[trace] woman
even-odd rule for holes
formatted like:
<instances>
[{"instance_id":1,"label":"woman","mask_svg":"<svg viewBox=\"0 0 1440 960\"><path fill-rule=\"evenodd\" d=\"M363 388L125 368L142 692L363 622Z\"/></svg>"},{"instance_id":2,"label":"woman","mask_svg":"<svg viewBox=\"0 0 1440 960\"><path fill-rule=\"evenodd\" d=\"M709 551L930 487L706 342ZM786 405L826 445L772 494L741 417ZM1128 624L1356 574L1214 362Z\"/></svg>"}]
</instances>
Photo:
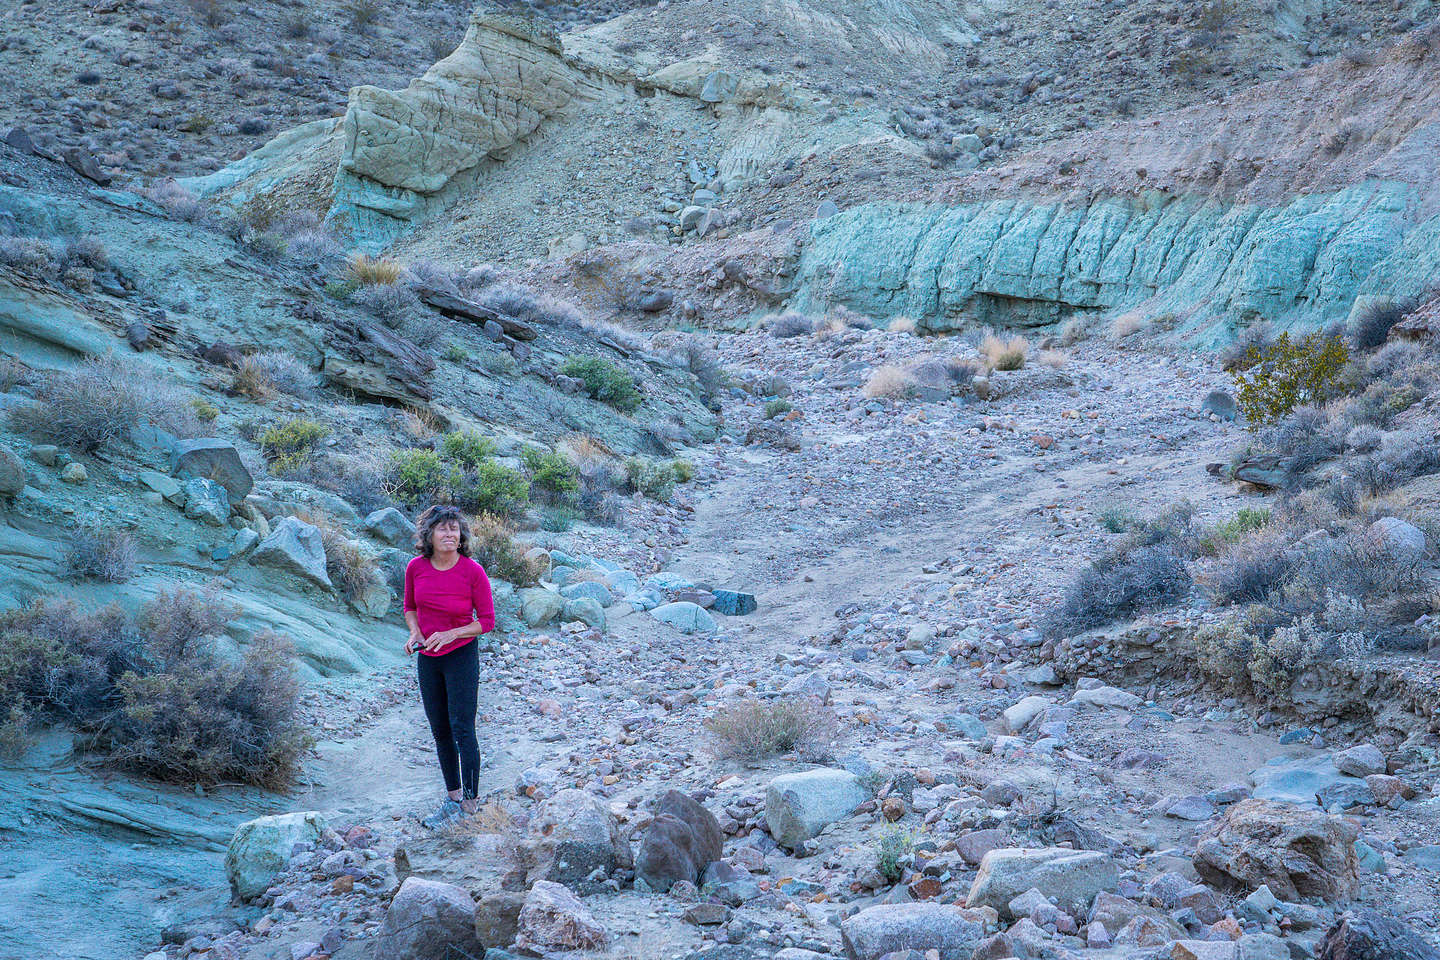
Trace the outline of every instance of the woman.
<instances>
[{"instance_id":1,"label":"woman","mask_svg":"<svg viewBox=\"0 0 1440 960\"><path fill-rule=\"evenodd\" d=\"M448 796L422 823L433 830L475 812L478 806L479 751L475 725L478 689L478 655L474 637L494 629L495 621L490 585L483 567L469 556L471 534L461 512L453 506L434 506L426 510L417 520L416 550L420 553L408 564L405 576L404 613L410 632L406 653L419 653L418 672L422 702L431 728Z\"/></svg>"}]
</instances>

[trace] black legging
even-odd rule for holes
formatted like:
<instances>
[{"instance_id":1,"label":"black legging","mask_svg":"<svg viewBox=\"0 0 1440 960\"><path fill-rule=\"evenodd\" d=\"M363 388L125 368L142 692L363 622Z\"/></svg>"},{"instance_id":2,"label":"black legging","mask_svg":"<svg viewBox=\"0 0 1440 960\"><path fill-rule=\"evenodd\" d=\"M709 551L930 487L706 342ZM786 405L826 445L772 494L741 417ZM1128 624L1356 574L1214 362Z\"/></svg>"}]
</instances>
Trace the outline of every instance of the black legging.
<instances>
[{"instance_id":1,"label":"black legging","mask_svg":"<svg viewBox=\"0 0 1440 960\"><path fill-rule=\"evenodd\" d=\"M418 678L424 709L432 731L447 791L462 790L465 799L477 798L480 760L475 724L478 689L478 643L473 641L441 656L418 655Z\"/></svg>"}]
</instances>

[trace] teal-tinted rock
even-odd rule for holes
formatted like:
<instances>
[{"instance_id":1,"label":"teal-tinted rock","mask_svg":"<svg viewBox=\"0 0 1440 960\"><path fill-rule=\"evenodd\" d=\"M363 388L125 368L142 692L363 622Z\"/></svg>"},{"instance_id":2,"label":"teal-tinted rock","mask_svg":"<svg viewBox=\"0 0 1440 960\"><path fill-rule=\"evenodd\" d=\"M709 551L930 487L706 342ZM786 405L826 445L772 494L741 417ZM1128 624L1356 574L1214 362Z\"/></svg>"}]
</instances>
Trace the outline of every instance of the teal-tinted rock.
<instances>
[{"instance_id":1,"label":"teal-tinted rock","mask_svg":"<svg viewBox=\"0 0 1440 960\"><path fill-rule=\"evenodd\" d=\"M565 607L565 599L553 591L538 587L521 589L517 593L517 598L520 604L520 617L529 627L538 627L552 622L561 615Z\"/></svg>"},{"instance_id":2,"label":"teal-tinted rock","mask_svg":"<svg viewBox=\"0 0 1440 960\"><path fill-rule=\"evenodd\" d=\"M595 599L588 597L583 597L565 601L561 616L563 622L580 621L592 627L604 630L606 625L604 610Z\"/></svg>"},{"instance_id":3,"label":"teal-tinted rock","mask_svg":"<svg viewBox=\"0 0 1440 960\"><path fill-rule=\"evenodd\" d=\"M262 817L243 823L237 828L226 855L225 868L232 890L241 901L259 896L288 867L291 851L296 843L319 841L325 829L325 821L318 812L309 811Z\"/></svg>"},{"instance_id":4,"label":"teal-tinted rock","mask_svg":"<svg viewBox=\"0 0 1440 960\"><path fill-rule=\"evenodd\" d=\"M214 526L223 526L228 519L231 507L229 497L224 487L210 479L195 477L186 481L184 485L185 504L184 511L186 516Z\"/></svg>"},{"instance_id":5,"label":"teal-tinted rock","mask_svg":"<svg viewBox=\"0 0 1440 960\"><path fill-rule=\"evenodd\" d=\"M592 581L582 581L561 588L560 592L561 596L568 600L587 598L595 600L602 608L611 606L614 602L612 594L603 584Z\"/></svg>"},{"instance_id":6,"label":"teal-tinted rock","mask_svg":"<svg viewBox=\"0 0 1440 960\"><path fill-rule=\"evenodd\" d=\"M751 593L721 589L713 590L714 602L712 609L727 616L741 616L754 612L757 608L756 598Z\"/></svg>"},{"instance_id":7,"label":"teal-tinted rock","mask_svg":"<svg viewBox=\"0 0 1440 960\"><path fill-rule=\"evenodd\" d=\"M806 310L837 301L876 318L906 315L918 318L921 329L938 332L989 321L1048 323L1077 309L1126 308L1143 304L1148 315L1190 315L1185 332L1202 344L1227 339L1235 326L1266 318L1284 327L1317 327L1347 317L1357 295L1417 295L1440 266L1440 217L1417 221L1410 186L1374 181L1332 193L1297 196L1285 205L1266 207L1163 194L1101 198L1087 205L1005 198L950 207L915 203L880 203L859 206L813 223L800 263L794 309Z\"/></svg>"}]
</instances>

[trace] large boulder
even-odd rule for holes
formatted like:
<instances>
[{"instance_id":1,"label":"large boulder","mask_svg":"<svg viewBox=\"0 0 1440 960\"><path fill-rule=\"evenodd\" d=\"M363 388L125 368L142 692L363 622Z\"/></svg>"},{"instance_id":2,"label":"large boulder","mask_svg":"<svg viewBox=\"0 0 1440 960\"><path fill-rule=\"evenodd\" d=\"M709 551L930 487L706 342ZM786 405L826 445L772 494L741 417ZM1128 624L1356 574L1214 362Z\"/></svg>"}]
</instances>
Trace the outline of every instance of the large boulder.
<instances>
[{"instance_id":1,"label":"large boulder","mask_svg":"<svg viewBox=\"0 0 1440 960\"><path fill-rule=\"evenodd\" d=\"M530 951L591 949L605 946L609 939L608 933L573 892L561 884L541 880L535 884L528 893L518 919L517 944Z\"/></svg>"},{"instance_id":2,"label":"large boulder","mask_svg":"<svg viewBox=\"0 0 1440 960\"><path fill-rule=\"evenodd\" d=\"M198 477L213 480L225 488L232 502L243 500L251 491L254 485L253 478L233 444L216 437L177 441L171 453L170 464L171 474L184 478Z\"/></svg>"},{"instance_id":3,"label":"large boulder","mask_svg":"<svg viewBox=\"0 0 1440 960\"><path fill-rule=\"evenodd\" d=\"M687 795L677 790L669 790L661 797L657 805L654 818L642 837L635 865L637 876L656 891L667 892L673 884L681 880L698 883L701 873L709 863L720 859L723 852L723 838L717 819L708 809Z\"/></svg>"},{"instance_id":4,"label":"large boulder","mask_svg":"<svg viewBox=\"0 0 1440 960\"><path fill-rule=\"evenodd\" d=\"M363 523L365 530L378 540L397 548L409 548L413 546L417 527L395 507L385 507L374 511L366 516Z\"/></svg>"},{"instance_id":5,"label":"large boulder","mask_svg":"<svg viewBox=\"0 0 1440 960\"><path fill-rule=\"evenodd\" d=\"M1354 842L1359 832L1351 821L1312 809L1252 798L1234 805L1199 840L1192 861L1199 875L1211 885L1229 889L1254 890L1265 884L1278 899L1289 901L1315 897L1334 902L1349 899L1359 888Z\"/></svg>"},{"instance_id":6,"label":"large boulder","mask_svg":"<svg viewBox=\"0 0 1440 960\"><path fill-rule=\"evenodd\" d=\"M23 489L27 482L27 471L21 459L6 446L0 445L0 499L9 499L18 495Z\"/></svg>"},{"instance_id":7,"label":"large boulder","mask_svg":"<svg viewBox=\"0 0 1440 960\"><path fill-rule=\"evenodd\" d=\"M800 773L788 774L774 778L766 787L765 816L768 829L777 843L792 848L817 834L827 825L849 815L856 807L870 798L870 794L853 773L839 769L821 768Z\"/></svg>"},{"instance_id":8,"label":"large boulder","mask_svg":"<svg viewBox=\"0 0 1440 960\"><path fill-rule=\"evenodd\" d=\"M562 587L559 594L567 600L592 599L603 608L613 605L614 599L610 591L604 584L594 581L584 580Z\"/></svg>"},{"instance_id":9,"label":"large boulder","mask_svg":"<svg viewBox=\"0 0 1440 960\"><path fill-rule=\"evenodd\" d=\"M1119 881L1119 870L1115 861L1105 853L1055 847L1045 848L1005 848L993 850L985 855L967 897L968 906L992 906L1004 917L1011 917L1009 902L1032 888L1053 899L1059 908L1077 918L1085 917L1100 891L1116 891Z\"/></svg>"},{"instance_id":10,"label":"large boulder","mask_svg":"<svg viewBox=\"0 0 1440 960\"><path fill-rule=\"evenodd\" d=\"M847 960L877 960L885 955L903 951L938 952L939 960L969 960L984 935L982 926L964 915L959 907L928 902L883 904L866 908L841 922L842 943Z\"/></svg>"},{"instance_id":11,"label":"large boulder","mask_svg":"<svg viewBox=\"0 0 1440 960\"><path fill-rule=\"evenodd\" d=\"M233 893L241 900L249 900L263 893L288 866L292 850L296 844L318 842L327 825L319 812L302 811L250 820L238 826L229 845L225 859L225 870Z\"/></svg>"},{"instance_id":12,"label":"large boulder","mask_svg":"<svg viewBox=\"0 0 1440 960\"><path fill-rule=\"evenodd\" d=\"M605 874L632 867L632 857L628 843L621 833L616 819L604 801L582 790L568 789L560 791L540 805L531 820L526 838L521 848L530 884L543 880L580 888L589 882L588 878L598 870Z\"/></svg>"},{"instance_id":13,"label":"large boulder","mask_svg":"<svg viewBox=\"0 0 1440 960\"><path fill-rule=\"evenodd\" d=\"M469 893L458 886L412 876L404 881L392 900L375 941L374 956L386 960L448 960L455 956L452 947L470 956L484 956L485 946L476 935L475 906Z\"/></svg>"},{"instance_id":14,"label":"large boulder","mask_svg":"<svg viewBox=\"0 0 1440 960\"><path fill-rule=\"evenodd\" d=\"M1320 951L1319 960L1440 960L1440 951L1431 946L1414 931L1404 924L1370 909L1347 911L1327 933Z\"/></svg>"},{"instance_id":15,"label":"large boulder","mask_svg":"<svg viewBox=\"0 0 1440 960\"><path fill-rule=\"evenodd\" d=\"M691 601L677 601L660 605L649 612L651 616L685 634L691 634L699 632L714 632L717 628L716 620L704 608Z\"/></svg>"},{"instance_id":16,"label":"large boulder","mask_svg":"<svg viewBox=\"0 0 1440 960\"><path fill-rule=\"evenodd\" d=\"M540 587L521 588L516 595L519 602L521 619L530 627L538 627L552 622L562 614L565 606L565 599L556 592Z\"/></svg>"},{"instance_id":17,"label":"large boulder","mask_svg":"<svg viewBox=\"0 0 1440 960\"><path fill-rule=\"evenodd\" d=\"M1252 771L1250 777L1255 786L1252 795L1255 799L1268 800L1306 806L1321 803L1323 798L1368 793L1365 782L1360 778L1347 775L1339 770L1334 759L1324 754L1294 759L1278 758Z\"/></svg>"},{"instance_id":18,"label":"large boulder","mask_svg":"<svg viewBox=\"0 0 1440 960\"><path fill-rule=\"evenodd\" d=\"M475 911L475 928L478 939L486 945L507 945L513 942L519 929L519 915L524 905L526 897L524 892L499 890L487 894L477 901Z\"/></svg>"},{"instance_id":19,"label":"large boulder","mask_svg":"<svg viewBox=\"0 0 1440 960\"><path fill-rule=\"evenodd\" d=\"M333 588L326 567L326 556L321 533L316 527L294 517L285 517L273 526L270 534L257 544L249 560L256 565L272 566L327 588Z\"/></svg>"},{"instance_id":20,"label":"large boulder","mask_svg":"<svg viewBox=\"0 0 1440 960\"><path fill-rule=\"evenodd\" d=\"M581 597L565 601L561 613L561 619L565 622L579 621L584 623L588 626L603 630L606 626L606 619L603 607L594 599L590 597Z\"/></svg>"}]
</instances>

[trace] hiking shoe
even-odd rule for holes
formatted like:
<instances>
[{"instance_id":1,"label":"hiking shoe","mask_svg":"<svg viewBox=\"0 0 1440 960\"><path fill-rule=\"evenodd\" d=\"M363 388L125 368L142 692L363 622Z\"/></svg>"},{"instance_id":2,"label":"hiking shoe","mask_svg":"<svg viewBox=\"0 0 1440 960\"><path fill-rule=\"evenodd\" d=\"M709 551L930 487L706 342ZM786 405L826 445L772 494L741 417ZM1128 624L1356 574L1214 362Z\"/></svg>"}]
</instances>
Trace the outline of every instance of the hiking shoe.
<instances>
[{"instance_id":1,"label":"hiking shoe","mask_svg":"<svg viewBox=\"0 0 1440 960\"><path fill-rule=\"evenodd\" d=\"M421 820L421 825L430 830L440 830L458 822L466 816L460 802L452 800L447 797L440 804L431 814Z\"/></svg>"}]
</instances>

